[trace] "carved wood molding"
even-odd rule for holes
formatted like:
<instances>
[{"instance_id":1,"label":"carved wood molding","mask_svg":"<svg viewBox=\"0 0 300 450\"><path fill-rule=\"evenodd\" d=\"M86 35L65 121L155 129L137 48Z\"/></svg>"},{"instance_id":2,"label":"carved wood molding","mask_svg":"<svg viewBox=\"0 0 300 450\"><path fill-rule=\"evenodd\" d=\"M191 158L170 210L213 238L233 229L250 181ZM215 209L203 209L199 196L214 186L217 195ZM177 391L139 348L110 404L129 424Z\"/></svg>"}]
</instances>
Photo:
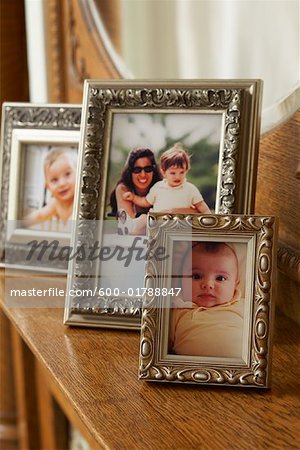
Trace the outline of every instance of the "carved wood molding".
<instances>
[{"instance_id":1,"label":"carved wood molding","mask_svg":"<svg viewBox=\"0 0 300 450\"><path fill-rule=\"evenodd\" d=\"M300 283L300 252L292 248L285 245L284 243L280 242L278 248L278 269L284 273L290 278L294 280L298 283Z\"/></svg>"},{"instance_id":2,"label":"carved wood molding","mask_svg":"<svg viewBox=\"0 0 300 450\"><path fill-rule=\"evenodd\" d=\"M75 12L73 7L72 0L68 0L68 8L69 12L68 17L68 31L70 38L70 49L69 47L70 56L69 60L70 64L70 71L71 75L77 83L82 84L85 79L91 78L91 75L88 73L87 68L88 63L86 58L82 49L81 40L79 34L77 22L75 15Z\"/></svg>"},{"instance_id":3,"label":"carved wood molding","mask_svg":"<svg viewBox=\"0 0 300 450\"><path fill-rule=\"evenodd\" d=\"M115 51L115 43L120 42L120 31L121 27L120 14L120 5L118 0L110 1L110 2L98 0L69 0L72 1L77 1L82 14L81 17L84 22L86 33L90 35L93 44L98 54L99 61L99 74L101 64L101 70L105 72L105 76L102 78L121 78L125 76L120 71L117 60L119 56ZM118 45L116 49L120 50L120 45ZM111 22L106 24L105 20ZM108 29L110 33L106 33ZM112 11L112 4L114 8Z\"/></svg>"},{"instance_id":4,"label":"carved wood molding","mask_svg":"<svg viewBox=\"0 0 300 450\"><path fill-rule=\"evenodd\" d=\"M48 91L49 101L59 103L65 101L65 78L64 74L65 66L65 57L62 43L63 37L62 12L62 2L57 0L46 0L45 5L46 13L46 17L45 21L47 37L47 49L48 71Z\"/></svg>"},{"instance_id":5,"label":"carved wood molding","mask_svg":"<svg viewBox=\"0 0 300 450\"><path fill-rule=\"evenodd\" d=\"M98 4L91 0L45 0L45 21L47 37L48 83L48 94L50 102L69 102L76 103L82 100L83 83L86 78L99 78L104 79L121 77L121 71L118 67L118 59L112 45L107 45L107 35L99 13ZM102 8L109 6L109 20L114 22L114 35L116 43L120 34L118 7L113 14L110 6L103 3Z\"/></svg>"}]
</instances>

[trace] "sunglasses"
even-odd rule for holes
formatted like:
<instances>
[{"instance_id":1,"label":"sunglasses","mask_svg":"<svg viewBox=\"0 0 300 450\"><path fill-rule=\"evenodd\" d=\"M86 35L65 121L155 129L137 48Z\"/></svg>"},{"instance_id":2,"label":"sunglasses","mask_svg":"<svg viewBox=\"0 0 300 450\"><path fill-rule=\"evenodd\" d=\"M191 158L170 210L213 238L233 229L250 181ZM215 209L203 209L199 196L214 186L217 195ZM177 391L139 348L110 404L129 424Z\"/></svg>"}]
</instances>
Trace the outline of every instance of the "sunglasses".
<instances>
[{"instance_id":1,"label":"sunglasses","mask_svg":"<svg viewBox=\"0 0 300 450\"><path fill-rule=\"evenodd\" d=\"M135 174L139 174L140 173L144 170L145 173L150 173L154 171L154 170L153 166L149 165L150 166L140 167L138 166L131 168L131 172Z\"/></svg>"}]
</instances>

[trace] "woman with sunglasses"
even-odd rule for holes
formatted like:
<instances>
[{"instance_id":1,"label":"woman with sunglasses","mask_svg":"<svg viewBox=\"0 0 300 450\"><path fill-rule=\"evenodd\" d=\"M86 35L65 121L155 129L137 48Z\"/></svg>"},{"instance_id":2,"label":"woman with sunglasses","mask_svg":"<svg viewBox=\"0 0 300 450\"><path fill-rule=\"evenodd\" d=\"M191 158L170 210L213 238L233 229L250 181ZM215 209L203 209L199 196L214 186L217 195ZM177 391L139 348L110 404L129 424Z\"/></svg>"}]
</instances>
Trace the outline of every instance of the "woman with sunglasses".
<instances>
[{"instance_id":1,"label":"woman with sunglasses","mask_svg":"<svg viewBox=\"0 0 300 450\"><path fill-rule=\"evenodd\" d=\"M162 179L159 168L157 166L153 152L147 148L138 148L131 151L126 162L125 166L120 178L110 196L110 205L112 209L112 215L118 218L118 234L144 234L144 230L142 230L140 225L141 221L134 220L143 214L147 213L150 209L137 206L132 202L123 198L123 194L129 191L136 195L143 197L148 194L151 187L158 181Z\"/></svg>"}]
</instances>

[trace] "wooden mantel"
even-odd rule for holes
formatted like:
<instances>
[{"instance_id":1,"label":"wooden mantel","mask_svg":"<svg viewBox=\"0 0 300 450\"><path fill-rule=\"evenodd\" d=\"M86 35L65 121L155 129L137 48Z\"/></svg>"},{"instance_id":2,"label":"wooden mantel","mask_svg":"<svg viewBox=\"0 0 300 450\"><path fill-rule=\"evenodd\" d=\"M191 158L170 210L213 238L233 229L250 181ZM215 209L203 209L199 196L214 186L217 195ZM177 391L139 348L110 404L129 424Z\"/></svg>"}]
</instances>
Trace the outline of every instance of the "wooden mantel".
<instances>
[{"instance_id":1,"label":"wooden mantel","mask_svg":"<svg viewBox=\"0 0 300 450\"><path fill-rule=\"evenodd\" d=\"M17 401L20 417L19 428L21 448L63 448L65 443L63 422L52 408L54 400L71 423L80 430L93 449L151 449L233 448L242 449L262 448L283 449L300 448L300 388L299 327L284 316L277 315L276 322L272 389L266 390L216 387L182 386L138 381L137 374L139 343L139 333L114 330L67 328L63 325L63 308L9 308L2 300L2 308L12 328ZM40 415L38 405L42 405Z\"/></svg>"}]
</instances>

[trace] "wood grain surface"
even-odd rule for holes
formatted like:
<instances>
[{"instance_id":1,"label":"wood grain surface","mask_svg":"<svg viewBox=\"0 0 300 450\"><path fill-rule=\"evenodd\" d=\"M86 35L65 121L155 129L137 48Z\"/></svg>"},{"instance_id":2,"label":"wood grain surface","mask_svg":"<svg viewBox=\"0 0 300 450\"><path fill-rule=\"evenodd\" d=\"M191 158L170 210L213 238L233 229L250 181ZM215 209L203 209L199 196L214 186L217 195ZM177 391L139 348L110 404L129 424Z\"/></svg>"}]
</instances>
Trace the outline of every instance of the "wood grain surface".
<instances>
[{"instance_id":1,"label":"wood grain surface","mask_svg":"<svg viewBox=\"0 0 300 450\"><path fill-rule=\"evenodd\" d=\"M279 241L278 264L279 271L278 282L278 305L285 314L300 325L300 227L299 223L300 205L299 189L300 185L299 173L300 161L300 109L285 122L261 137L259 155L255 213L261 215L273 215L279 217Z\"/></svg>"},{"instance_id":2,"label":"wood grain surface","mask_svg":"<svg viewBox=\"0 0 300 450\"><path fill-rule=\"evenodd\" d=\"M32 353L16 329L12 324L11 332L12 344L12 353L14 365L14 375L16 398L18 417L18 443L21 450L29 449L38 450L40 446L40 436L38 422L39 421L38 412L36 406L36 397L34 365L35 361Z\"/></svg>"},{"instance_id":3,"label":"wood grain surface","mask_svg":"<svg viewBox=\"0 0 300 450\"><path fill-rule=\"evenodd\" d=\"M11 326L9 321L1 309L0 312L0 378L1 386L5 386L5 389L1 389L0 402L0 448L11 450L18 448L18 435L16 411L15 388L13 378L12 349L10 337Z\"/></svg>"},{"instance_id":4,"label":"wood grain surface","mask_svg":"<svg viewBox=\"0 0 300 450\"><path fill-rule=\"evenodd\" d=\"M67 328L62 325L63 310L59 308L10 308L3 303L2 308L45 372L45 379L55 398L69 419L83 434L93 448L126 449L192 449L196 448L211 449L230 448L235 449L283 449L300 447L300 360L299 356L300 342L299 327L283 316L277 316L274 351L272 388L265 390L195 386L184 386L137 381L137 374L139 347L139 333L114 330Z\"/></svg>"},{"instance_id":5,"label":"wood grain surface","mask_svg":"<svg viewBox=\"0 0 300 450\"><path fill-rule=\"evenodd\" d=\"M25 6L23 0L2 0L0 3L0 90L0 103L7 101L16 101L20 102L29 100L29 92L27 66L26 36L25 23Z\"/></svg>"},{"instance_id":6,"label":"wood grain surface","mask_svg":"<svg viewBox=\"0 0 300 450\"><path fill-rule=\"evenodd\" d=\"M299 224L300 200L299 192L300 182L298 174L299 170L300 156L300 108L289 120L262 137L260 142L256 199L255 213L260 215L271 214L279 217L279 239L284 243L291 247L299 250L300 227Z\"/></svg>"}]
</instances>

